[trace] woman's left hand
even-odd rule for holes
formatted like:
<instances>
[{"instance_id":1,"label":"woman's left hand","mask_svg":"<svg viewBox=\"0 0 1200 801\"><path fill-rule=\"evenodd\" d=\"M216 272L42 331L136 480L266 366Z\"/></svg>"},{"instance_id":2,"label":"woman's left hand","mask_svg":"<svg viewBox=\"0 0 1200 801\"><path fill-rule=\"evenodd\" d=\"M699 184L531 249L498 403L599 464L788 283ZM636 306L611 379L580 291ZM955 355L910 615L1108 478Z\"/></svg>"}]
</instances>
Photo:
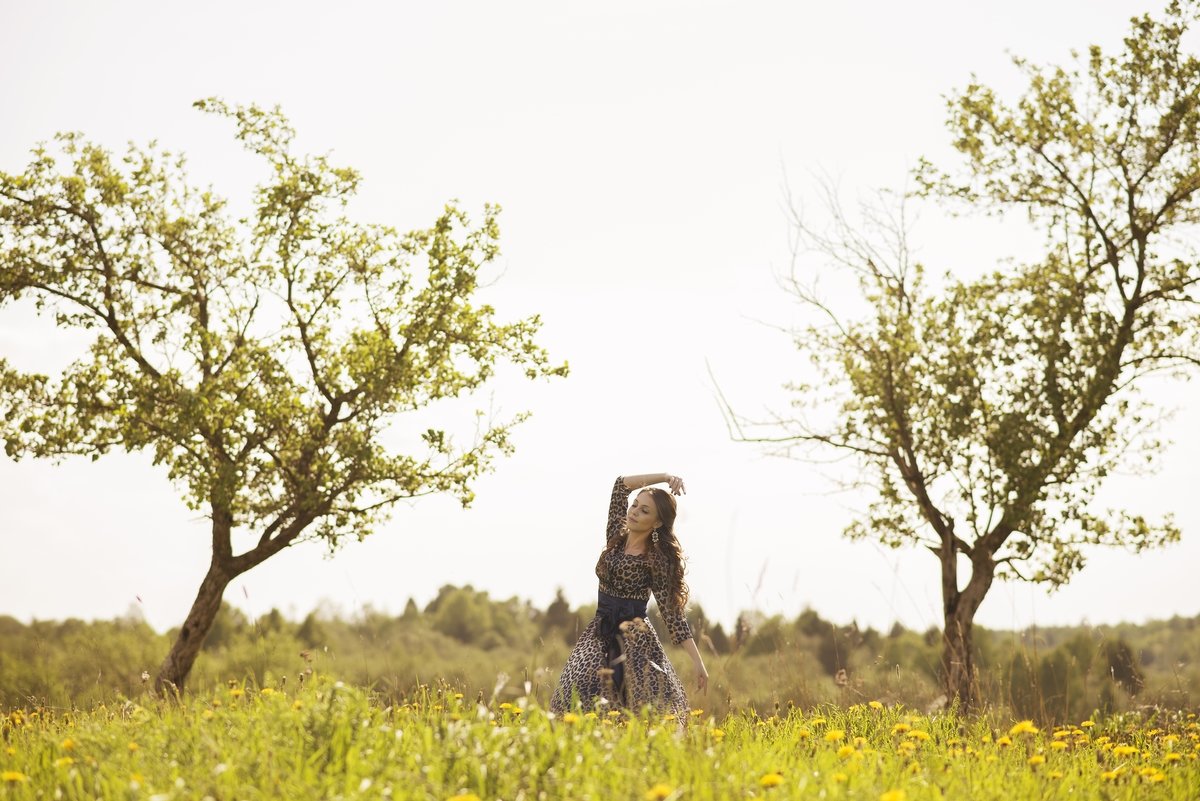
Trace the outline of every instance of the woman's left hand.
<instances>
[{"instance_id":1,"label":"woman's left hand","mask_svg":"<svg viewBox=\"0 0 1200 801\"><path fill-rule=\"evenodd\" d=\"M708 684L708 673L702 662L695 664L696 670L697 688L700 693L706 695Z\"/></svg>"},{"instance_id":2,"label":"woman's left hand","mask_svg":"<svg viewBox=\"0 0 1200 801\"><path fill-rule=\"evenodd\" d=\"M686 493L686 492L682 478L668 474L666 476L666 481L672 494L678 496Z\"/></svg>"}]
</instances>

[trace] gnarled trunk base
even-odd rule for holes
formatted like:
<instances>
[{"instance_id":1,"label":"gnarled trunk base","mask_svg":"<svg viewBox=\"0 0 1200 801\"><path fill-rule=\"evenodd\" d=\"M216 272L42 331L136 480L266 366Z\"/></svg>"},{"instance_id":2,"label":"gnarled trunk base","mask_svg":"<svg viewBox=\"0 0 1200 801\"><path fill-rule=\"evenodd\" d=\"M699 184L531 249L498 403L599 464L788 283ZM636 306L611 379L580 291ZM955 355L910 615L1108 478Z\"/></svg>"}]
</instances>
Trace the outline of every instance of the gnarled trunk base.
<instances>
[{"instance_id":1,"label":"gnarled trunk base","mask_svg":"<svg viewBox=\"0 0 1200 801\"><path fill-rule=\"evenodd\" d=\"M197 596L179 633L168 654L160 666L154 683L156 691L162 694L172 694L180 692L219 610L224 591L233 577L212 564L200 586Z\"/></svg>"}]
</instances>

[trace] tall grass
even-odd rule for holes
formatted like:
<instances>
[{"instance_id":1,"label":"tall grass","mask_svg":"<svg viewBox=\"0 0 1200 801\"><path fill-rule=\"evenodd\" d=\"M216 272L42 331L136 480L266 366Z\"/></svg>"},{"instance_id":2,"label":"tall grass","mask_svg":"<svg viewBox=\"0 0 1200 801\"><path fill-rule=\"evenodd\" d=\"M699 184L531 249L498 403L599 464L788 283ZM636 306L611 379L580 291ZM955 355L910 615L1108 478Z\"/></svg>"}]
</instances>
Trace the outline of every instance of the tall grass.
<instances>
[{"instance_id":1,"label":"tall grass","mask_svg":"<svg viewBox=\"0 0 1200 801\"><path fill-rule=\"evenodd\" d=\"M39 711L11 713L3 722L4 751L0 756L0 797L18 799L362 799L634 799L818 798L921 801L936 799L1191 799L1200 787L1200 728L1193 713L1173 713L1151 718L1127 714L1050 730L989 715L968 719L951 712L929 715L876 701L845 706L793 707L765 716L750 711L718 716L699 711L682 721L601 709L551 716L529 698L470 697L447 687L421 687L404 702L389 704L378 694L318 677L290 690L236 686L177 700L130 701L67 714Z\"/></svg>"}]
</instances>

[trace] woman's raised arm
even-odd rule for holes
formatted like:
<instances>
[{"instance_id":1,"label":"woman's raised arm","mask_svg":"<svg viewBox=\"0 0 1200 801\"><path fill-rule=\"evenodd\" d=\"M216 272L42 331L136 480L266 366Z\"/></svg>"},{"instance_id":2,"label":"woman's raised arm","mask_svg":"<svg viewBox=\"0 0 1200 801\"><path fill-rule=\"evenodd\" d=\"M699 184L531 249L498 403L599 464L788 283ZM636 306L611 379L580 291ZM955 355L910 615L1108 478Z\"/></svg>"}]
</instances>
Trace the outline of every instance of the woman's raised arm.
<instances>
[{"instance_id":1,"label":"woman's raised arm","mask_svg":"<svg viewBox=\"0 0 1200 801\"><path fill-rule=\"evenodd\" d=\"M673 495L685 495L685 490L683 480L677 476L665 473L628 476L623 477L624 486L631 491L658 483L667 483Z\"/></svg>"}]
</instances>

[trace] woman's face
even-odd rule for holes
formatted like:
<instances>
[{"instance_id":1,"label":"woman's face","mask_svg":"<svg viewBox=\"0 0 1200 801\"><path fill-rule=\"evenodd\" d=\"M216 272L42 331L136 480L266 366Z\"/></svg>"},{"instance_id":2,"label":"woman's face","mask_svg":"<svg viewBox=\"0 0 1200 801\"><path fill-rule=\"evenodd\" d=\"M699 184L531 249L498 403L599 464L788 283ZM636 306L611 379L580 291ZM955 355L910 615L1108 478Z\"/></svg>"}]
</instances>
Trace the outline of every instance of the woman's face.
<instances>
[{"instance_id":1,"label":"woman's face","mask_svg":"<svg viewBox=\"0 0 1200 801\"><path fill-rule=\"evenodd\" d=\"M641 492L636 497L626 517L626 524L632 534L641 535L647 534L659 525L660 521L655 504L649 492Z\"/></svg>"}]
</instances>

